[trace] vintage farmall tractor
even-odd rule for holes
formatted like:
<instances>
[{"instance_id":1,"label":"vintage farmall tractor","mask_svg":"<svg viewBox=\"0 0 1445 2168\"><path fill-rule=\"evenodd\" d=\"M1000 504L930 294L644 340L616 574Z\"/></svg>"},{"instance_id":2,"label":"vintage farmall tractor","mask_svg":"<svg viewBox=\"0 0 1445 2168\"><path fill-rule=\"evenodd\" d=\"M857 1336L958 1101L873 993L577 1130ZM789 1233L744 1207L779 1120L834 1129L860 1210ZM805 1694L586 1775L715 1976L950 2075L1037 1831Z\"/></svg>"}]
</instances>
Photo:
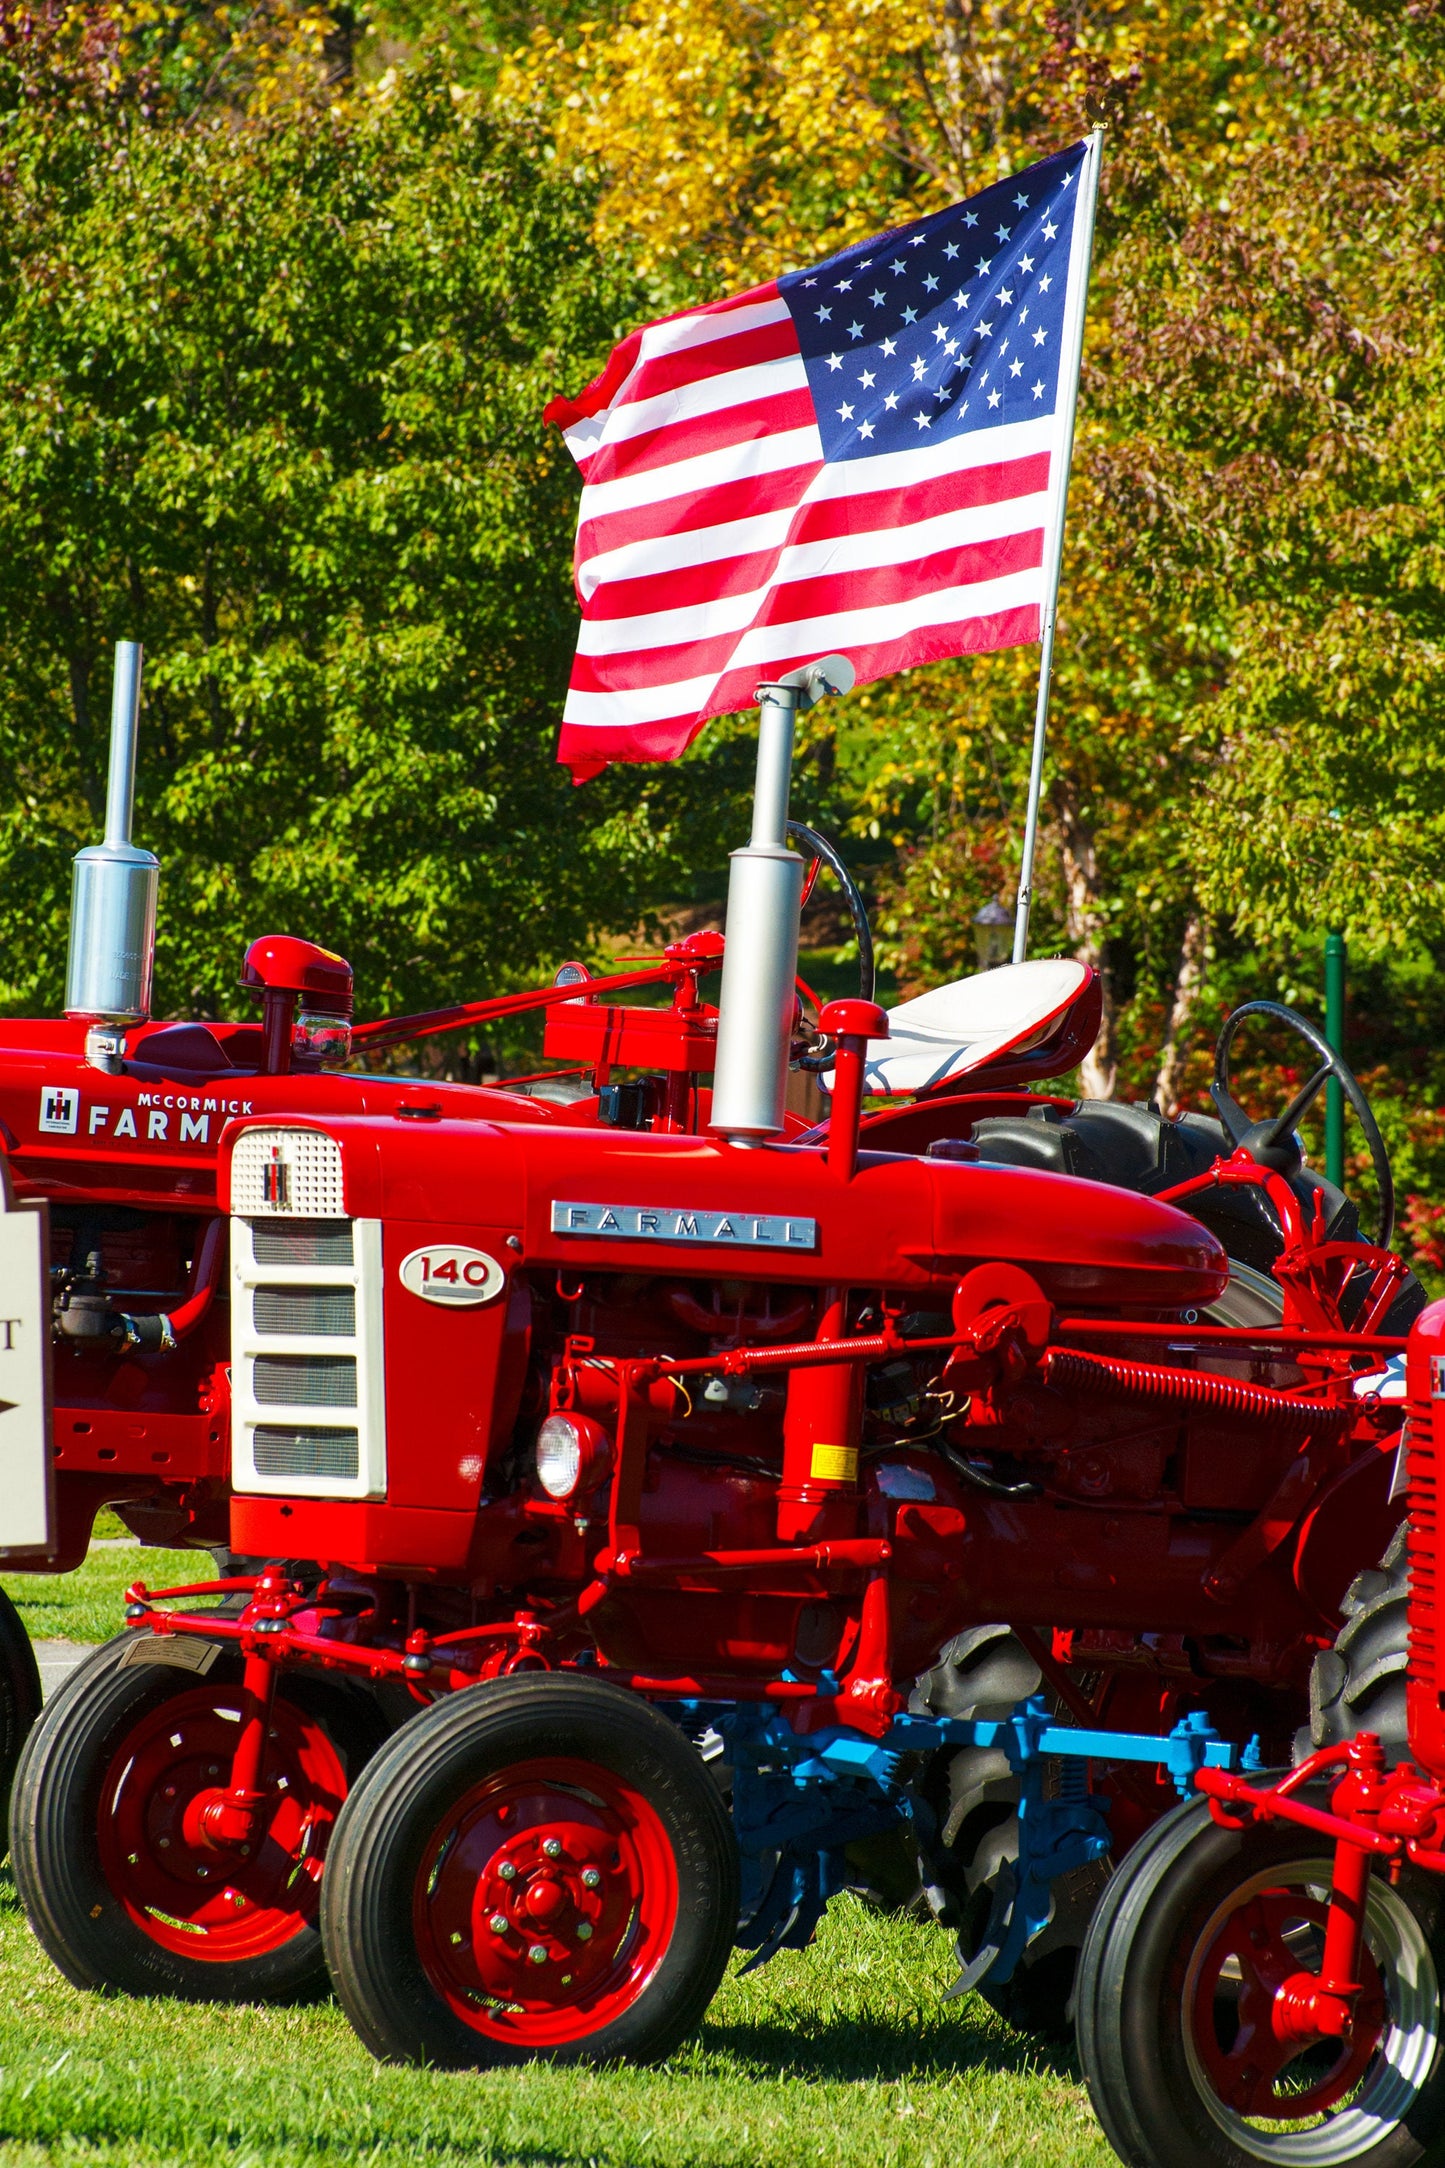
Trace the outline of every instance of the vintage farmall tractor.
<instances>
[{"instance_id":1,"label":"vintage farmall tractor","mask_svg":"<svg viewBox=\"0 0 1445 2168\"><path fill-rule=\"evenodd\" d=\"M258 940L244 964L260 1025L147 1023L155 864L128 842L138 656L119 680L108 842L79 860L66 1021L4 1026L0 1049L5 1195L0 1526L17 1560L56 1570L80 1559L102 1502L146 1539L224 1551L221 1577L130 1597L127 1631L81 1666L32 1730L15 1785L12 1850L31 1922L75 1982L196 1997L288 1997L330 1975L361 2036L380 2054L467 2065L530 2055L657 2057L700 2019L735 1942L763 1957L807 1941L830 1894L850 1885L921 1902L958 1934L963 1977L1024 2017L1058 2018L1106 1868L1206 1767L1235 1773L1287 1758L1347 1586L1393 1530L1400 1409L1390 1381L1420 1296L1389 1249L1389 1169L1354 1078L1301 1019L1320 1066L1291 1106L1252 1122L1231 1097L1224 1034L1215 1123L1028 1092L1077 1061L1097 1026L1097 988L1076 964L1023 964L883 1012L861 993L808 1020L795 988L802 861L787 842L794 713L851 676L835 658L763 688L753 841L733 857L726 937L695 935L646 968L354 1027L346 964L304 940ZM593 1091L575 1105L331 1066L528 1006L546 1009L546 1054L586 1065ZM1383 1221L1366 1242L1344 1197L1303 1169L1294 1124L1332 1072L1362 1116L1379 1171ZM790 1062L823 1070L831 1119L816 1127L784 1111Z\"/></svg>"}]
</instances>

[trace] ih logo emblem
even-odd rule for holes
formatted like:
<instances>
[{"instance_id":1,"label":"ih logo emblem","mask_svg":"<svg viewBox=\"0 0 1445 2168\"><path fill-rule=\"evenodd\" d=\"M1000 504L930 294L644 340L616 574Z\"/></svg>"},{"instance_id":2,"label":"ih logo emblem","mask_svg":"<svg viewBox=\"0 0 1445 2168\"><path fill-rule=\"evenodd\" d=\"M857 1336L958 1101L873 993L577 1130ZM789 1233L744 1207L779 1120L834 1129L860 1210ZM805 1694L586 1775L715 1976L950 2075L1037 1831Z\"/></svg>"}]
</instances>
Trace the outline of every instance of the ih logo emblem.
<instances>
[{"instance_id":1,"label":"ih logo emblem","mask_svg":"<svg viewBox=\"0 0 1445 2168\"><path fill-rule=\"evenodd\" d=\"M272 1144L269 1150L269 1155L262 1167L262 1191L264 1204L274 1209L284 1210L290 1205L289 1165L282 1155L280 1145Z\"/></svg>"},{"instance_id":2,"label":"ih logo emblem","mask_svg":"<svg viewBox=\"0 0 1445 2168\"><path fill-rule=\"evenodd\" d=\"M80 1102L79 1090L63 1087L46 1087L41 1091L40 1102L39 1131L43 1134L62 1134L73 1135L77 1132Z\"/></svg>"}]
</instances>

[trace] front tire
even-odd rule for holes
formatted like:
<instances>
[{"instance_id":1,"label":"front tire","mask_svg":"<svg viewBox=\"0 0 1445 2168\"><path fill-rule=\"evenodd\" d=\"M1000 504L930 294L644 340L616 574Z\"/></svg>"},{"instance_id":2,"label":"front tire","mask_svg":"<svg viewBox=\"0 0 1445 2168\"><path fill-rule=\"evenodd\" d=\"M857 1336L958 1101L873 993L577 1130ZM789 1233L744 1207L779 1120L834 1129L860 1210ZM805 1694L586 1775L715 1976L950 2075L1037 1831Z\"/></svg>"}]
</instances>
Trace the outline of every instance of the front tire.
<instances>
[{"instance_id":1,"label":"front tire","mask_svg":"<svg viewBox=\"0 0 1445 2168\"><path fill-rule=\"evenodd\" d=\"M10 1597L0 1590L0 1857L8 1844L8 1814L15 1773L24 1744L41 1711L43 1696L37 1663L30 1638Z\"/></svg>"},{"instance_id":2,"label":"front tire","mask_svg":"<svg viewBox=\"0 0 1445 2168\"><path fill-rule=\"evenodd\" d=\"M529 2059L649 2062L664 2056L699 2022L722 1976L738 1918L738 1863L731 1828L715 1785L686 1737L637 1697L603 1682L552 1674L531 1674L459 1692L412 1721L377 1758L348 1802L337 1828L323 1890L323 1931L335 1990L364 2043L383 2060L482 2068Z\"/></svg>"},{"instance_id":3,"label":"front tire","mask_svg":"<svg viewBox=\"0 0 1445 2168\"><path fill-rule=\"evenodd\" d=\"M133 1634L98 1650L49 1705L31 1734L18 1769L11 1818L16 1883L31 1925L58 1968L78 1987L205 2001L292 2001L325 1987L325 1967L317 1919L323 1858L346 1793L387 1730L372 1697L345 1681L305 1672L284 1673L278 1684L263 1772L266 1800L259 1831L246 1850L197 1841L193 1808L200 1795L225 1781L244 1709L238 1658L219 1650L203 1675L167 1660L169 1645Z\"/></svg>"},{"instance_id":4,"label":"front tire","mask_svg":"<svg viewBox=\"0 0 1445 2168\"><path fill-rule=\"evenodd\" d=\"M1290 1825L1224 1829L1194 1800L1158 1823L1118 1870L1090 1929L1080 1967L1078 2041L1090 2094L1105 2133L1128 2168L1413 2168L1445 2135L1445 2056L1442 2047L1441 1981L1445 1979L1445 1880L1406 1867L1396 1888L1376 1873L1370 1882L1362 1995L1352 2039L1296 2049L1276 2045L1270 2017L1278 1984L1292 1970L1317 1968L1331 1874L1330 1845Z\"/></svg>"}]
</instances>

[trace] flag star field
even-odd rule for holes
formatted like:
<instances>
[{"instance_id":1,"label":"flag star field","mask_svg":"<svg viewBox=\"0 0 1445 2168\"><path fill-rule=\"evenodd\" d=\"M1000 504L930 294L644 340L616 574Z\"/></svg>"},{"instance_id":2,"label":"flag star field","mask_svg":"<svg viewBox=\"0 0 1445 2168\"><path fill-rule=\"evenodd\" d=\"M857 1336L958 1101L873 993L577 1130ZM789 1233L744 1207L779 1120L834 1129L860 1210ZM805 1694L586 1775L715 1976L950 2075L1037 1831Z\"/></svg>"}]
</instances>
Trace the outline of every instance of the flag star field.
<instances>
[{"instance_id":1,"label":"flag star field","mask_svg":"<svg viewBox=\"0 0 1445 2168\"><path fill-rule=\"evenodd\" d=\"M1073 153L927 219L892 241L861 243L813 271L787 274L777 281L798 338L826 459L843 461L913 448L928 431L950 434L996 427L1054 411L1076 189L1071 178L1081 160Z\"/></svg>"},{"instance_id":2,"label":"flag star field","mask_svg":"<svg viewBox=\"0 0 1445 2168\"><path fill-rule=\"evenodd\" d=\"M861 684L917 664L1038 639L1049 538L1059 518L1075 387L1067 349L1088 266L1074 216L1089 145L1078 144L943 211L752 290L640 328L616 347L600 378L579 397L549 404L583 476L574 572L582 618L558 753L580 780L609 761L675 758L708 718L750 705L758 683L833 651L849 655Z\"/></svg>"}]
</instances>

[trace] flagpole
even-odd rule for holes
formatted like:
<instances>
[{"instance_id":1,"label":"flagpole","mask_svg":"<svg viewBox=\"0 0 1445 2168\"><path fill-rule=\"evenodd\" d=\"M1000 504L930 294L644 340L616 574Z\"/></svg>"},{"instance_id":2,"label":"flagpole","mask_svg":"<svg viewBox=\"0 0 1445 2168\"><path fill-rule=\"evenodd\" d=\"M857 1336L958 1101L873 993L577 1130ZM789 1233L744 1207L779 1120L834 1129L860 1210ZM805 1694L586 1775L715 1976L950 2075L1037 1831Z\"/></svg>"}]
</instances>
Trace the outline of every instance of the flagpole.
<instances>
[{"instance_id":1,"label":"flagpole","mask_svg":"<svg viewBox=\"0 0 1445 2168\"><path fill-rule=\"evenodd\" d=\"M1064 327L1065 352L1061 355L1060 389L1069 384L1069 406L1058 454L1050 537L1050 553L1041 626L1041 654L1034 726L1026 821L1016 910L1013 963L1026 959L1033 888L1033 874L1044 761L1069 475L1071 466L1103 131L1098 125L1092 130L1082 168L1072 241L1069 310Z\"/></svg>"}]
</instances>

